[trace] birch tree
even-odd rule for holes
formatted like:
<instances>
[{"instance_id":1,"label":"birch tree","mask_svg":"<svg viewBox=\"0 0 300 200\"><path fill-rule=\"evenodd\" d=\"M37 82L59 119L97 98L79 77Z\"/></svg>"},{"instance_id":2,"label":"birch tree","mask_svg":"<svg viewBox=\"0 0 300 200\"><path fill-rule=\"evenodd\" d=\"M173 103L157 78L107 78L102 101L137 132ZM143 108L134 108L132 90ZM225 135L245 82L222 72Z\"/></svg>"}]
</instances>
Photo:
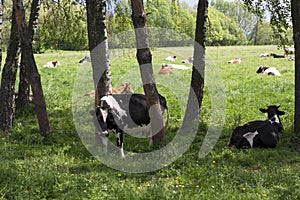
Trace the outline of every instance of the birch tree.
<instances>
[{"instance_id":1,"label":"birch tree","mask_svg":"<svg viewBox=\"0 0 300 200\"><path fill-rule=\"evenodd\" d=\"M18 31L20 37L22 53L24 54L24 60L29 81L33 93L35 108L41 135L45 137L50 130L50 122L48 117L48 113L46 107L46 103L44 97L40 76L38 72L33 53L32 41L30 32L28 27L26 24L25 17L24 4L23 0L13 0L13 7L16 14L15 19L16 17L16 23ZM35 6L39 5L39 0L33 0L31 5Z\"/></svg>"},{"instance_id":2,"label":"birch tree","mask_svg":"<svg viewBox=\"0 0 300 200\"><path fill-rule=\"evenodd\" d=\"M159 95L156 86L153 73L152 60L152 55L149 46L148 36L148 32L146 24L147 19L146 18L146 14L144 10L143 0L131 0L132 14L132 21L134 26L136 39L136 45L137 51L136 56L139 64L141 76L143 84L143 87L145 94L151 122L151 126L153 137L152 135L152 140L154 144L166 144L165 135L163 125L163 119L161 110L160 106Z\"/></svg>"}]
</instances>

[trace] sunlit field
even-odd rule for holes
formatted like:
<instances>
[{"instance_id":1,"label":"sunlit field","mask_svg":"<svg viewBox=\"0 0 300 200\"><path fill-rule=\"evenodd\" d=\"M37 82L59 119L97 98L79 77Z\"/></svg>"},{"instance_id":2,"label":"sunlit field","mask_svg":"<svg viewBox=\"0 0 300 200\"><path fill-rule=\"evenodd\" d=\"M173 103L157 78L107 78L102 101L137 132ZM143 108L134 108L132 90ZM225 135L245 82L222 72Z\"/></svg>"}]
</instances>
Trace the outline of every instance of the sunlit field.
<instances>
[{"instance_id":1,"label":"sunlit field","mask_svg":"<svg viewBox=\"0 0 300 200\"><path fill-rule=\"evenodd\" d=\"M155 171L135 174L116 170L104 165L90 153L78 133L72 110L76 106L92 105L94 99L83 95L93 89L92 75L90 63L80 64L79 60L88 54L88 51L74 52L67 51L51 52L35 55L37 65L40 73L52 130L48 138L44 139L40 137L33 104L28 110L16 112L14 129L6 133L0 132L0 199L154 199L281 199L300 199L300 147L294 143L299 140L293 132L294 86L294 61L290 61L286 58L260 57L260 53L272 53L283 54L283 50L278 50L276 46L232 46L230 47L207 47L206 58L205 86L198 131L194 140L185 153L174 162ZM193 55L193 47L176 47L172 48L152 48L154 74L159 92L166 97L170 114L169 127L167 133L167 143L171 142L181 125L185 110L189 89L191 74L191 64L184 64L189 70L173 69L174 75L157 75L162 63L172 63L165 60L168 55L176 55L177 59L173 64L182 65L181 61ZM266 119L266 115L258 110L268 105L281 105L280 109L287 113L281 119L284 129L280 134L279 146L274 149L236 149L227 146L231 134L234 128L251 120ZM118 87L123 83L130 83L136 93L143 93L139 69L135 56L135 49L113 50L110 55L113 87ZM126 135L124 139L124 150L139 153L154 151L156 147L149 147L149 140L137 138ZM206 156L198 157L208 128L217 126L222 130L217 142ZM281 77L258 75L256 71L260 65L277 68L281 72ZM61 65L55 69L42 67L47 61L60 61ZM238 57L242 58L242 63L238 65L227 64L228 61ZM110 140L115 144L115 136L111 133ZM94 127L86 127L92 131Z\"/></svg>"}]
</instances>

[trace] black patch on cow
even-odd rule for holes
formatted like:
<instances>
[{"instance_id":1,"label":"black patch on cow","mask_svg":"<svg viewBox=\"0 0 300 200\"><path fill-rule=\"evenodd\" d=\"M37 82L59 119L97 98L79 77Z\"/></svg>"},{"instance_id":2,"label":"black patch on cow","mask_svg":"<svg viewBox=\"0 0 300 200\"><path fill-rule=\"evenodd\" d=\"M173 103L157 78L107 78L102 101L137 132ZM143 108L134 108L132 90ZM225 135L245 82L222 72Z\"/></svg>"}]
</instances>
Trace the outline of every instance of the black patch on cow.
<instances>
[{"instance_id":1,"label":"black patch on cow","mask_svg":"<svg viewBox=\"0 0 300 200\"><path fill-rule=\"evenodd\" d=\"M262 66L260 66L256 72L257 73L263 73L266 69L267 71L268 67Z\"/></svg>"},{"instance_id":2,"label":"black patch on cow","mask_svg":"<svg viewBox=\"0 0 300 200\"><path fill-rule=\"evenodd\" d=\"M285 58L285 56L283 55L273 54L273 53L270 55L274 57L272 58Z\"/></svg>"},{"instance_id":3,"label":"black patch on cow","mask_svg":"<svg viewBox=\"0 0 300 200\"><path fill-rule=\"evenodd\" d=\"M125 125L129 128L135 128L133 127L148 125L150 122L150 118L147 105L146 103L146 99L145 95L141 94L113 94L112 96L116 101L121 109L126 112L126 116L122 116L120 112L118 110L110 108L106 101L103 101L103 105L101 105L101 108L105 108L108 109L107 126L108 129L114 129L119 128L119 130L123 130ZM166 99L163 96L159 95L161 107L164 109L167 109ZM123 118L119 119L115 116L119 116Z\"/></svg>"}]
</instances>

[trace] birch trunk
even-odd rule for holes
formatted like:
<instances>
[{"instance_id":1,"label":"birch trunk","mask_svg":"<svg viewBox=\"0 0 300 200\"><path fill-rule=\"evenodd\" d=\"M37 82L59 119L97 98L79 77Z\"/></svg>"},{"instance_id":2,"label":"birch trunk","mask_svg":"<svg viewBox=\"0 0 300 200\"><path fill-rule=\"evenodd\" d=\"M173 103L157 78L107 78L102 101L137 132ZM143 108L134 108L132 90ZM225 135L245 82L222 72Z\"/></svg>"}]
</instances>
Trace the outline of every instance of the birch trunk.
<instances>
[{"instance_id":1,"label":"birch trunk","mask_svg":"<svg viewBox=\"0 0 300 200\"><path fill-rule=\"evenodd\" d=\"M136 54L139 65L145 94L151 122L151 128L153 136L152 135L152 140L154 144L166 144L165 134L164 132L165 130L163 126L163 119L161 111L159 97L154 78L152 64L152 57L151 52L149 46L148 36L148 32L146 24L146 14L144 11L143 0L131 0L132 14L132 19L135 30L136 42L137 54Z\"/></svg>"},{"instance_id":2,"label":"birch trunk","mask_svg":"<svg viewBox=\"0 0 300 200\"><path fill-rule=\"evenodd\" d=\"M0 130L5 131L10 130L13 126L14 118L15 96L15 84L18 65L18 59L20 51L19 44L18 30L17 27L15 17L15 9L13 9L12 14L12 22L10 39L7 54L6 60L3 68L0 92Z\"/></svg>"},{"instance_id":3,"label":"birch trunk","mask_svg":"<svg viewBox=\"0 0 300 200\"><path fill-rule=\"evenodd\" d=\"M111 93L112 88L111 85L112 80L111 79L109 60L108 49L107 33L106 28L106 0L86 0L87 8L88 33L89 43L89 49L91 54L91 58L93 71L93 77L96 94L95 92L95 106L99 105L99 102L102 97Z\"/></svg>"},{"instance_id":4,"label":"birch trunk","mask_svg":"<svg viewBox=\"0 0 300 200\"><path fill-rule=\"evenodd\" d=\"M30 86L28 76L28 74L26 70L26 65L24 53L23 52L21 56L20 75L20 79L18 91L18 97L16 100L16 109L23 108L29 106L30 100L29 102ZM28 35L31 39L31 43L32 43L34 35L36 31L37 27L39 14L40 8L40 0L35 0L33 1L32 1L30 18L29 20L28 31Z\"/></svg>"},{"instance_id":5,"label":"birch trunk","mask_svg":"<svg viewBox=\"0 0 300 200\"><path fill-rule=\"evenodd\" d=\"M28 28L25 23L25 13L24 9L23 0L13 0L14 9L16 10L16 19L18 30L20 36L22 53L24 54L25 60L26 69L33 94L36 113L40 130L41 136L47 137L47 134L50 130L50 124L46 107L46 103L44 97L43 91L40 78L35 61L33 53L32 42L31 37L29 33ZM33 0L33 4L40 0Z\"/></svg>"}]
</instances>

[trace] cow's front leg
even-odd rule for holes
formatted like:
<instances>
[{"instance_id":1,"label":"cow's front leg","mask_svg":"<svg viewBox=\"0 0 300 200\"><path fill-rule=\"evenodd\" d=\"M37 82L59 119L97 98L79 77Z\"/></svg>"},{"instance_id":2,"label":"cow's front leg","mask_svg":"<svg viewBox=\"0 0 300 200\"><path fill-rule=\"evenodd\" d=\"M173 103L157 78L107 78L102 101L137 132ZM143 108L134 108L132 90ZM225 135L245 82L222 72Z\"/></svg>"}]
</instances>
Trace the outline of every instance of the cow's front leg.
<instances>
[{"instance_id":1,"label":"cow's front leg","mask_svg":"<svg viewBox=\"0 0 300 200\"><path fill-rule=\"evenodd\" d=\"M97 144L101 145L101 141L102 143L103 146L102 146L104 150L104 152L107 152L108 146L108 137L109 135L107 131L105 131L102 133L101 133L97 131L96 134L96 138Z\"/></svg>"},{"instance_id":2,"label":"cow's front leg","mask_svg":"<svg viewBox=\"0 0 300 200\"><path fill-rule=\"evenodd\" d=\"M125 157L124 151L123 148L123 134L121 130L116 130L116 133L117 145L120 149L120 151L121 157Z\"/></svg>"}]
</instances>

